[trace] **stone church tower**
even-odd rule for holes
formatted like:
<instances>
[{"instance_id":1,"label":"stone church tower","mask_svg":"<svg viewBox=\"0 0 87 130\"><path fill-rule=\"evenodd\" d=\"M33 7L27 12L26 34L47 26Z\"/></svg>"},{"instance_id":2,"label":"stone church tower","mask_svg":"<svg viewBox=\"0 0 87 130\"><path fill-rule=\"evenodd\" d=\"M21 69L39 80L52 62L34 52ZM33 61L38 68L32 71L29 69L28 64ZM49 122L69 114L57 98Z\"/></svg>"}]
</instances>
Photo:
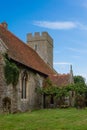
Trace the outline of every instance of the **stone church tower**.
<instances>
[{"instance_id":1,"label":"stone church tower","mask_svg":"<svg viewBox=\"0 0 87 130\"><path fill-rule=\"evenodd\" d=\"M53 68L53 40L49 35L47 32L42 32L41 36L39 32L35 32L34 36L30 33L27 34L27 44L36 51L45 62L52 68Z\"/></svg>"}]
</instances>

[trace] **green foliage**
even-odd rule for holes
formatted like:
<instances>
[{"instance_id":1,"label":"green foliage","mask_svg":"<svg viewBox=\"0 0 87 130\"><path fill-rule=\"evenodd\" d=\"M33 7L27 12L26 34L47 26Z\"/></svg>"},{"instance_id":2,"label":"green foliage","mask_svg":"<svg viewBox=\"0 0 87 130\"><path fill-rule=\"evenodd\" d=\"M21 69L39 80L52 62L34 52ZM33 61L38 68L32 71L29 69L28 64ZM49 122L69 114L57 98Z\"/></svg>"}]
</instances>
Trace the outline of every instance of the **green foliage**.
<instances>
[{"instance_id":1,"label":"green foliage","mask_svg":"<svg viewBox=\"0 0 87 130\"><path fill-rule=\"evenodd\" d=\"M68 92L72 91L75 92L75 98L76 96L75 101L75 106L79 108L84 108L85 104L84 106L85 102L85 96L84 96L87 91L87 87L86 84L85 84L82 82L77 82L73 84L69 84L66 86L56 86L53 84L52 83L50 80L51 79L46 79L48 80L45 80L44 88L39 88L39 91L38 91L40 94L51 95L55 97L55 98L59 100L61 106L61 102L63 105L64 101L64 97L70 96L69 95L70 93Z\"/></svg>"},{"instance_id":2,"label":"green foliage","mask_svg":"<svg viewBox=\"0 0 87 130\"><path fill-rule=\"evenodd\" d=\"M85 106L85 99L84 95L77 94L76 96L75 105L77 108L84 108Z\"/></svg>"},{"instance_id":3,"label":"green foliage","mask_svg":"<svg viewBox=\"0 0 87 130\"><path fill-rule=\"evenodd\" d=\"M44 81L44 88L54 87L53 86L52 81L48 78Z\"/></svg>"},{"instance_id":4,"label":"green foliage","mask_svg":"<svg viewBox=\"0 0 87 130\"><path fill-rule=\"evenodd\" d=\"M66 86L67 91L75 91L77 95L78 94L83 94L87 91L87 87L86 84L82 83L74 83L76 84L71 84Z\"/></svg>"},{"instance_id":5,"label":"green foliage","mask_svg":"<svg viewBox=\"0 0 87 130\"><path fill-rule=\"evenodd\" d=\"M84 77L77 75L79 76L74 76L74 83L76 84L77 83L81 83L85 84L85 80Z\"/></svg>"},{"instance_id":6,"label":"green foliage","mask_svg":"<svg viewBox=\"0 0 87 130\"><path fill-rule=\"evenodd\" d=\"M68 96L69 93L68 92L66 88L64 87L58 89L57 87L58 90L56 94L56 98L61 98L67 96Z\"/></svg>"},{"instance_id":7,"label":"green foliage","mask_svg":"<svg viewBox=\"0 0 87 130\"><path fill-rule=\"evenodd\" d=\"M83 93L87 92L87 88L86 84L85 84L82 82L78 82L74 84L70 84L66 86L61 86L63 87L59 86L56 86L53 84L52 83L50 80L51 79L46 79L45 83L43 88L38 88L38 91L43 94L44 93L45 94L52 95L52 94L56 96L56 97L67 96L70 90L71 91L75 91L77 95L78 94L85 94Z\"/></svg>"},{"instance_id":8,"label":"green foliage","mask_svg":"<svg viewBox=\"0 0 87 130\"><path fill-rule=\"evenodd\" d=\"M83 83L76 83L75 86L76 97L75 100L75 105L77 108L81 108L80 109L85 107L85 94L87 91L87 86Z\"/></svg>"},{"instance_id":9,"label":"green foliage","mask_svg":"<svg viewBox=\"0 0 87 130\"><path fill-rule=\"evenodd\" d=\"M44 93L48 95L55 95L57 93L57 89L59 88L53 87L45 87L47 88L43 88Z\"/></svg>"},{"instance_id":10,"label":"green foliage","mask_svg":"<svg viewBox=\"0 0 87 130\"><path fill-rule=\"evenodd\" d=\"M67 85L67 90L70 91L74 91L75 93L75 106L78 108L84 108L85 106L85 96L87 92L87 85L85 83L85 79L81 76L74 76L74 84L72 84L68 86Z\"/></svg>"},{"instance_id":11,"label":"green foliage","mask_svg":"<svg viewBox=\"0 0 87 130\"><path fill-rule=\"evenodd\" d=\"M53 95L57 98L63 97L68 95L67 87L63 87L57 86L53 84L52 83L50 79L48 77L45 81L44 86L43 88L38 88L37 91L38 92L41 94L52 95Z\"/></svg>"},{"instance_id":12,"label":"green foliage","mask_svg":"<svg viewBox=\"0 0 87 130\"><path fill-rule=\"evenodd\" d=\"M87 91L87 86L85 84L81 83L76 83L74 87L75 88L75 92L78 94L82 95L83 94Z\"/></svg>"},{"instance_id":13,"label":"green foliage","mask_svg":"<svg viewBox=\"0 0 87 130\"><path fill-rule=\"evenodd\" d=\"M61 104L63 102L63 98L69 96L70 93L68 92L72 91L75 92L76 99L75 97L76 102L75 100L76 105L82 108L82 104L84 108L85 99L85 95L87 92L87 87L84 81L85 80L81 80L82 79L80 76L80 80L76 81L74 84L69 84L65 86L56 86L53 84L52 83L50 80L51 79L46 79L44 85L44 87L43 88L39 88L38 91L40 94L51 95L52 95L56 98L61 100Z\"/></svg>"},{"instance_id":14,"label":"green foliage","mask_svg":"<svg viewBox=\"0 0 87 130\"><path fill-rule=\"evenodd\" d=\"M16 64L11 61L6 57L8 56L5 56L5 60L4 73L7 85L11 84L12 82L13 86L16 86L18 81L19 75L19 69Z\"/></svg>"}]
</instances>

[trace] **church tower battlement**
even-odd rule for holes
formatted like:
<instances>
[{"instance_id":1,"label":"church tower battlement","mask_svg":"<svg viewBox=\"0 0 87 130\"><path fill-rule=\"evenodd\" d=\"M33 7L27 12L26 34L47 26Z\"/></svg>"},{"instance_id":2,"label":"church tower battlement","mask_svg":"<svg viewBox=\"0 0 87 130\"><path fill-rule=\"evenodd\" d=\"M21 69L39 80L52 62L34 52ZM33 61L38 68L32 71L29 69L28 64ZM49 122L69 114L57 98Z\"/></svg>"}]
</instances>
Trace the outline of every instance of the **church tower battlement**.
<instances>
[{"instance_id":1,"label":"church tower battlement","mask_svg":"<svg viewBox=\"0 0 87 130\"><path fill-rule=\"evenodd\" d=\"M33 36L32 33L28 33L27 36L27 44L36 51L45 62L52 68L53 68L53 40L47 32L43 32L40 34L39 32L35 32Z\"/></svg>"}]
</instances>

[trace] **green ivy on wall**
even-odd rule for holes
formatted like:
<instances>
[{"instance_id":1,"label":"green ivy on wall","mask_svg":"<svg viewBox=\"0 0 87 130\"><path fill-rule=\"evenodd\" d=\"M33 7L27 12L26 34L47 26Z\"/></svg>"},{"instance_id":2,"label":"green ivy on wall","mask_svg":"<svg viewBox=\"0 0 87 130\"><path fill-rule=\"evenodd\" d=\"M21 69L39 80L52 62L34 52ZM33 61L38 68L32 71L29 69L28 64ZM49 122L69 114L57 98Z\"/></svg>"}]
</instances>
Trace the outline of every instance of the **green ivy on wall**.
<instances>
[{"instance_id":1,"label":"green ivy on wall","mask_svg":"<svg viewBox=\"0 0 87 130\"><path fill-rule=\"evenodd\" d=\"M9 60L7 55L3 56L5 57L5 60L4 73L7 85L12 84L14 86L16 86L18 82L19 76L19 69L15 63L14 63L10 60Z\"/></svg>"}]
</instances>

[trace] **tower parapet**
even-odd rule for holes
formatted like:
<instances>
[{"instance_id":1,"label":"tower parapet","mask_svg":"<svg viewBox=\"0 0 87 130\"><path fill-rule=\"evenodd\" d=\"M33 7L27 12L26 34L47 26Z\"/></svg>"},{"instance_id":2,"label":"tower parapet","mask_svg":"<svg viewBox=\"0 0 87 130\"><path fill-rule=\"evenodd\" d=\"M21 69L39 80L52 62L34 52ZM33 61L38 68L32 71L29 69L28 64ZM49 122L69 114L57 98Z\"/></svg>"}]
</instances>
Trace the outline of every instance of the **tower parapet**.
<instances>
[{"instance_id":1,"label":"tower parapet","mask_svg":"<svg viewBox=\"0 0 87 130\"><path fill-rule=\"evenodd\" d=\"M48 40L49 43L52 44L53 47L53 40L47 32L43 32L40 34L39 32L35 32L33 36L32 33L28 33L27 36L27 43L31 41L35 41Z\"/></svg>"},{"instance_id":2,"label":"tower parapet","mask_svg":"<svg viewBox=\"0 0 87 130\"><path fill-rule=\"evenodd\" d=\"M44 61L48 64L49 64L50 67L53 68L53 40L47 32L43 32L40 34L39 32L35 32L33 36L32 33L28 33L27 36L27 44L37 52Z\"/></svg>"}]
</instances>

